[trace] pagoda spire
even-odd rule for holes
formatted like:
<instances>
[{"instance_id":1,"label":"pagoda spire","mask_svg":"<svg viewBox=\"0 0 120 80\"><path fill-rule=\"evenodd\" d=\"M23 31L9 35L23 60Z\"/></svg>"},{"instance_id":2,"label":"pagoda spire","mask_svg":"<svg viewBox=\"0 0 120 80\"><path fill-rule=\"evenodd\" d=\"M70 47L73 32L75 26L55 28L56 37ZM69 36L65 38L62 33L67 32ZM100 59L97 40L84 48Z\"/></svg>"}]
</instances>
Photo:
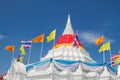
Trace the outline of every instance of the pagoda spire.
<instances>
[{"instance_id":1,"label":"pagoda spire","mask_svg":"<svg viewBox=\"0 0 120 80\"><path fill-rule=\"evenodd\" d=\"M67 25L68 23L71 24L70 15L68 15Z\"/></svg>"},{"instance_id":2,"label":"pagoda spire","mask_svg":"<svg viewBox=\"0 0 120 80\"><path fill-rule=\"evenodd\" d=\"M71 22L70 17L70 15L68 15L67 23L63 33L63 35L66 34L74 34L74 33Z\"/></svg>"}]
</instances>

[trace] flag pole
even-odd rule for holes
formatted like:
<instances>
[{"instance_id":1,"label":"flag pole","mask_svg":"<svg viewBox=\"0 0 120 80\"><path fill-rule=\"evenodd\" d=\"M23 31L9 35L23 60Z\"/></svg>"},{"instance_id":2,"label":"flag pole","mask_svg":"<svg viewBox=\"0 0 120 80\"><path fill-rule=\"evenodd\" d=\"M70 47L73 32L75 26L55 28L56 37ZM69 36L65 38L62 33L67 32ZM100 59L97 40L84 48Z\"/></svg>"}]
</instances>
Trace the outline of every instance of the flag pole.
<instances>
[{"instance_id":1,"label":"flag pole","mask_svg":"<svg viewBox=\"0 0 120 80\"><path fill-rule=\"evenodd\" d=\"M54 47L55 42L55 38L53 44Z\"/></svg>"},{"instance_id":2,"label":"flag pole","mask_svg":"<svg viewBox=\"0 0 120 80\"><path fill-rule=\"evenodd\" d=\"M55 45L55 37L53 41L53 47ZM54 51L53 51L52 58L53 58ZM53 49L54 50L54 49Z\"/></svg>"},{"instance_id":3,"label":"flag pole","mask_svg":"<svg viewBox=\"0 0 120 80\"><path fill-rule=\"evenodd\" d=\"M110 47L110 51L109 49L110 57L110 61L112 62L111 58L112 56L111 49L111 45Z\"/></svg>"},{"instance_id":4,"label":"flag pole","mask_svg":"<svg viewBox=\"0 0 120 80\"><path fill-rule=\"evenodd\" d=\"M109 50L110 56L110 61L113 61L111 59L112 55L111 50Z\"/></svg>"},{"instance_id":5,"label":"flag pole","mask_svg":"<svg viewBox=\"0 0 120 80\"><path fill-rule=\"evenodd\" d=\"M43 48L43 43L42 41L41 47L40 56L40 60L41 60Z\"/></svg>"},{"instance_id":6,"label":"flag pole","mask_svg":"<svg viewBox=\"0 0 120 80\"><path fill-rule=\"evenodd\" d=\"M53 47L52 59L52 72L51 76L53 80L53 73L54 71L53 66L54 68L53 59L54 49ZM53 45L54 47L55 41L55 40L54 38Z\"/></svg>"},{"instance_id":7,"label":"flag pole","mask_svg":"<svg viewBox=\"0 0 120 80\"><path fill-rule=\"evenodd\" d=\"M11 63L12 64L14 56L14 52L12 52Z\"/></svg>"},{"instance_id":8,"label":"flag pole","mask_svg":"<svg viewBox=\"0 0 120 80\"><path fill-rule=\"evenodd\" d=\"M56 38L56 31L55 31L55 38L54 39L53 47L55 43L55 38ZM56 29L55 29L56 30Z\"/></svg>"},{"instance_id":9,"label":"flag pole","mask_svg":"<svg viewBox=\"0 0 120 80\"><path fill-rule=\"evenodd\" d=\"M103 63L105 63L105 50L103 50ZM103 45L104 47L104 42Z\"/></svg>"},{"instance_id":10,"label":"flag pole","mask_svg":"<svg viewBox=\"0 0 120 80\"><path fill-rule=\"evenodd\" d=\"M103 50L103 63L105 63L105 52Z\"/></svg>"},{"instance_id":11,"label":"flag pole","mask_svg":"<svg viewBox=\"0 0 120 80\"><path fill-rule=\"evenodd\" d=\"M28 60L27 64L29 64L30 60L31 53L32 43L31 41L31 46L29 51Z\"/></svg>"},{"instance_id":12,"label":"flag pole","mask_svg":"<svg viewBox=\"0 0 120 80\"><path fill-rule=\"evenodd\" d=\"M53 80L53 75L54 71L53 66L54 68L53 59L54 49L53 47L52 59L52 72L51 76ZM55 45L55 39L54 37L53 46ZM55 33L55 35L56 35L56 34Z\"/></svg>"}]
</instances>

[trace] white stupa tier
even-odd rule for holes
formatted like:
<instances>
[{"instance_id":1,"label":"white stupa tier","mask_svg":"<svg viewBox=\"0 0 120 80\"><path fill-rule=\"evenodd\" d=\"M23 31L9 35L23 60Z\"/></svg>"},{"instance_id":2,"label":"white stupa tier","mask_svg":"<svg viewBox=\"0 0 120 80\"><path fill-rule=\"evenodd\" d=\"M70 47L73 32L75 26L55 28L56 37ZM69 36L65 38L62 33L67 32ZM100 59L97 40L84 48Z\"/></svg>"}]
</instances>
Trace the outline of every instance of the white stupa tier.
<instances>
[{"instance_id":1,"label":"white stupa tier","mask_svg":"<svg viewBox=\"0 0 120 80\"><path fill-rule=\"evenodd\" d=\"M80 60L88 62L95 62L90 56L88 52L86 52L86 51L81 43L76 38L77 35L75 34L74 33L71 23L70 16L69 14L68 17L67 23L65 29L63 33L58 40L54 46L53 49L49 50L48 54L40 60L46 60L50 58L65 60Z\"/></svg>"},{"instance_id":2,"label":"white stupa tier","mask_svg":"<svg viewBox=\"0 0 120 80\"><path fill-rule=\"evenodd\" d=\"M47 55L43 58L42 57L42 61L45 60L50 59L48 58L52 58L52 55L54 59L67 60L76 60L74 61L80 60L88 62L96 62L94 61L93 61L91 57L90 58L89 53L84 50L82 50L82 49L70 46L65 47L63 46L60 47L55 49L50 50Z\"/></svg>"},{"instance_id":3,"label":"white stupa tier","mask_svg":"<svg viewBox=\"0 0 120 80\"><path fill-rule=\"evenodd\" d=\"M101 64L96 62L91 58L89 54L85 49L84 47L80 42L77 35L73 33L75 32L73 31L70 19L70 15L69 14L67 22L66 27L62 35L61 35L56 43L51 50L49 50L47 55L41 59L41 61L34 63L30 63L32 64L24 65L23 63L17 62L18 61L14 60L11 66L6 75L5 77L4 75L4 80L120 80L120 67L118 67L118 71L114 70L114 68L109 64L105 63Z\"/></svg>"}]
</instances>

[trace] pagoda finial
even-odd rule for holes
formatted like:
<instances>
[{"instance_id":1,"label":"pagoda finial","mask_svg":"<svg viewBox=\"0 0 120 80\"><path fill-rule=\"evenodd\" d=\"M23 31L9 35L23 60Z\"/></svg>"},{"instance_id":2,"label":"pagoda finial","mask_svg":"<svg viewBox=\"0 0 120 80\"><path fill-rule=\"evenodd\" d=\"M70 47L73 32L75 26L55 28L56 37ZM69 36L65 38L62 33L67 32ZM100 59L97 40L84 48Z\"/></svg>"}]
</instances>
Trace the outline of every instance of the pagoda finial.
<instances>
[{"instance_id":1,"label":"pagoda finial","mask_svg":"<svg viewBox=\"0 0 120 80\"><path fill-rule=\"evenodd\" d=\"M72 28L70 17L70 15L68 15L67 23L65 28L63 34L74 34L74 32Z\"/></svg>"},{"instance_id":2,"label":"pagoda finial","mask_svg":"<svg viewBox=\"0 0 120 80\"><path fill-rule=\"evenodd\" d=\"M67 23L68 25L68 23L71 24L70 15L69 13Z\"/></svg>"}]
</instances>

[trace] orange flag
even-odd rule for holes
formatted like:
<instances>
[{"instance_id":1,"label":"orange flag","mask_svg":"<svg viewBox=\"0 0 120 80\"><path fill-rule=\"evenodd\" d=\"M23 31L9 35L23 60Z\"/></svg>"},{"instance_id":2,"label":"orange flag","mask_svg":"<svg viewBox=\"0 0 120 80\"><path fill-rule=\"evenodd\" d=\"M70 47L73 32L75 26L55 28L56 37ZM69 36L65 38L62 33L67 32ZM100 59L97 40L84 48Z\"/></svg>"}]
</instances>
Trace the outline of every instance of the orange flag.
<instances>
[{"instance_id":1,"label":"orange flag","mask_svg":"<svg viewBox=\"0 0 120 80\"><path fill-rule=\"evenodd\" d=\"M103 36L99 37L99 38L95 40L95 43L97 46L103 43L104 41L104 36Z\"/></svg>"},{"instance_id":2,"label":"orange flag","mask_svg":"<svg viewBox=\"0 0 120 80\"><path fill-rule=\"evenodd\" d=\"M33 39L32 41L35 43L43 42L44 40L44 34L42 34L38 36Z\"/></svg>"},{"instance_id":3,"label":"orange flag","mask_svg":"<svg viewBox=\"0 0 120 80\"><path fill-rule=\"evenodd\" d=\"M9 51L14 52L15 46L13 45L9 46L7 46L6 45L5 50Z\"/></svg>"}]
</instances>

